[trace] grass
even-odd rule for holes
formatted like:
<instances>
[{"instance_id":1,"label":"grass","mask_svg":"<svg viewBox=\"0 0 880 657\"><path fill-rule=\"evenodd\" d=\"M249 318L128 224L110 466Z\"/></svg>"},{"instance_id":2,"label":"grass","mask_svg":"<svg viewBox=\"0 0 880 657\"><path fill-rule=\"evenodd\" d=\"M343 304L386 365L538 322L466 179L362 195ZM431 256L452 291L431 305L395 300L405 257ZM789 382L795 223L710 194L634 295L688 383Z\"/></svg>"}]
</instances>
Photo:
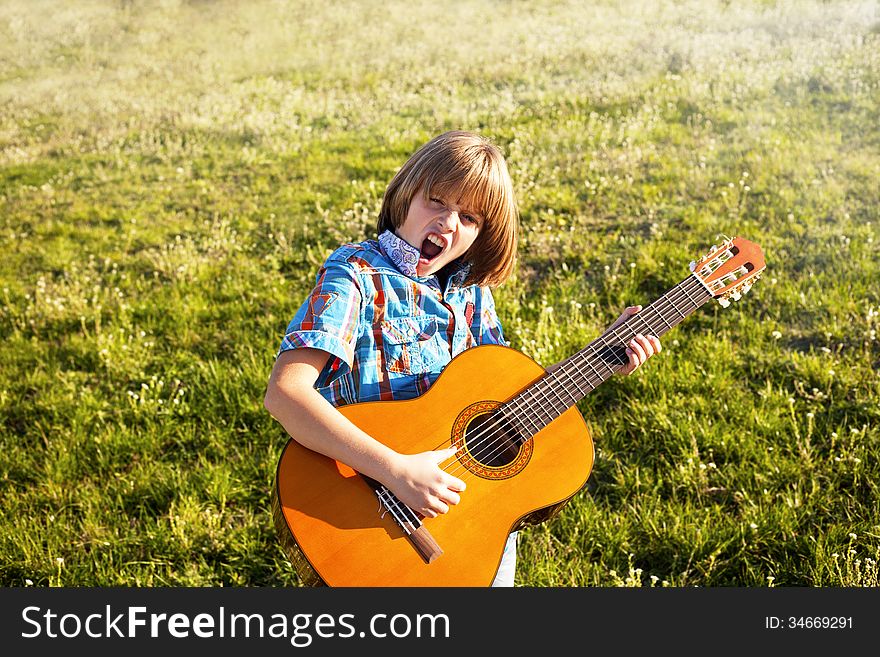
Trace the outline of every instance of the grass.
<instances>
[{"instance_id":1,"label":"grass","mask_svg":"<svg viewBox=\"0 0 880 657\"><path fill-rule=\"evenodd\" d=\"M467 0L446 11L426 1L400 4L282 2L32 3L17 0L0 7L0 401L0 583L8 586L215 585L285 586L298 584L275 539L268 500L285 435L261 404L280 334L311 286L316 268L338 242L369 238L385 185L415 147L447 128L473 129L493 139L507 155L522 210L521 262L516 277L495 292L499 311L511 344L546 365L566 357L595 337L627 304L648 302L686 276L688 266L722 235L741 235L762 245L768 265L765 277L731 308L705 307L664 338L664 351L634 376L613 379L580 404L596 439L597 461L588 485L555 519L522 533L517 584L529 586L877 586L880 555L878 363L878 260L880 45L875 2L726 2L514 3Z\"/></svg>"}]
</instances>

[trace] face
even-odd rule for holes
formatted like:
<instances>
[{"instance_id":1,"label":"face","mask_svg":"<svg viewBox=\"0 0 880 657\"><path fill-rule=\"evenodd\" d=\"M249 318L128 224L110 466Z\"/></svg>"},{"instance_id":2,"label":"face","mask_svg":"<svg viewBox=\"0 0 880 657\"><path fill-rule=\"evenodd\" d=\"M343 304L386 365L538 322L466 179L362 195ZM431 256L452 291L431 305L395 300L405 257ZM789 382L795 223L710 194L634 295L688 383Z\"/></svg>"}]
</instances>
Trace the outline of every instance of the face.
<instances>
[{"instance_id":1,"label":"face","mask_svg":"<svg viewBox=\"0 0 880 657\"><path fill-rule=\"evenodd\" d=\"M427 276L435 273L451 262L463 255L475 241L483 219L471 209L458 205L457 200L433 195L428 199L424 198L423 192L419 189L412 199L405 221L397 230L398 237L421 251L417 269L418 276Z\"/></svg>"}]
</instances>

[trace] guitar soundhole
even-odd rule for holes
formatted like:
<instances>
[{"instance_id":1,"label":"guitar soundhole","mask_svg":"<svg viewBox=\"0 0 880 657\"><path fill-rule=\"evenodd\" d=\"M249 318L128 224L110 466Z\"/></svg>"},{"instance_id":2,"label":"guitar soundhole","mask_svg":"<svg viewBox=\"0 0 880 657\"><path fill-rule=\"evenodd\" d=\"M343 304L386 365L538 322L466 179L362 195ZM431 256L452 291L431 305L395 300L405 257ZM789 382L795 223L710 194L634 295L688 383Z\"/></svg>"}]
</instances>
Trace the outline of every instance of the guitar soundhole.
<instances>
[{"instance_id":1,"label":"guitar soundhole","mask_svg":"<svg viewBox=\"0 0 880 657\"><path fill-rule=\"evenodd\" d=\"M465 446L471 458L478 463L488 468L502 468L514 462L519 454L522 441L520 436L503 417L494 413L487 413L475 417L469 424L465 432Z\"/></svg>"}]
</instances>

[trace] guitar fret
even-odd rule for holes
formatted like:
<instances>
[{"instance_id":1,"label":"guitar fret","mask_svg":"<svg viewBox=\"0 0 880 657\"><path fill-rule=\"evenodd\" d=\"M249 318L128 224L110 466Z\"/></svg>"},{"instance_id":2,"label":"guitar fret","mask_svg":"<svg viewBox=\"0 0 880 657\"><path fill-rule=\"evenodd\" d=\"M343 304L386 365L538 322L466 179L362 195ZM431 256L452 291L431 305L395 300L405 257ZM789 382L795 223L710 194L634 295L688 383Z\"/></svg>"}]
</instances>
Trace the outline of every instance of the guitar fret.
<instances>
[{"instance_id":1,"label":"guitar fret","mask_svg":"<svg viewBox=\"0 0 880 657\"><path fill-rule=\"evenodd\" d=\"M502 416L503 420L507 422L513 429L520 443L524 442L531 435L529 430L521 420L522 420L509 403L500 406L497 412Z\"/></svg>"},{"instance_id":2,"label":"guitar fret","mask_svg":"<svg viewBox=\"0 0 880 657\"><path fill-rule=\"evenodd\" d=\"M541 387L536 385L534 387L539 400L538 404L541 411L546 414L546 419L541 418L541 426L542 428L548 424L556 417L552 412L548 411L544 405L544 401L549 402L546 396L540 388Z\"/></svg>"},{"instance_id":3,"label":"guitar fret","mask_svg":"<svg viewBox=\"0 0 880 657\"><path fill-rule=\"evenodd\" d=\"M666 324L667 329L665 330L671 330L673 327L658 308L657 316L662 320L664 324ZM666 300L668 304L669 303L668 299L665 298L667 297L661 297L661 300Z\"/></svg>"},{"instance_id":4,"label":"guitar fret","mask_svg":"<svg viewBox=\"0 0 880 657\"><path fill-rule=\"evenodd\" d=\"M688 290L684 287L682 287L683 290L687 296L688 300L693 304L695 308L700 306L698 305L701 305L693 301L693 298Z\"/></svg>"},{"instance_id":5,"label":"guitar fret","mask_svg":"<svg viewBox=\"0 0 880 657\"><path fill-rule=\"evenodd\" d=\"M562 405L562 410L568 408L568 403L559 395L554 386L550 385L545 378L545 382L543 385L544 388L549 389L552 394L556 396L559 401ZM554 373L554 374L548 375L558 380ZM554 410L556 410L554 402L553 406Z\"/></svg>"},{"instance_id":6,"label":"guitar fret","mask_svg":"<svg viewBox=\"0 0 880 657\"><path fill-rule=\"evenodd\" d=\"M684 319L687 315L681 311L678 307L676 303L674 303L670 296L667 301L672 308L680 315L681 319ZM683 284L679 284L675 289L681 289L682 285Z\"/></svg>"},{"instance_id":7,"label":"guitar fret","mask_svg":"<svg viewBox=\"0 0 880 657\"><path fill-rule=\"evenodd\" d=\"M643 334L650 334L655 333L647 318L642 316L646 311L644 310L637 315L633 318L636 322L640 322L644 327ZM628 342L630 338L627 338L624 342Z\"/></svg>"},{"instance_id":8,"label":"guitar fret","mask_svg":"<svg viewBox=\"0 0 880 657\"><path fill-rule=\"evenodd\" d=\"M587 364L597 377L600 382L604 380L601 374L597 371L592 362L586 355L583 355L582 358L585 358ZM595 386L592 387L595 389Z\"/></svg>"},{"instance_id":9,"label":"guitar fret","mask_svg":"<svg viewBox=\"0 0 880 657\"><path fill-rule=\"evenodd\" d=\"M523 436L527 436L532 435L537 432L540 428L534 421L531 415L526 412L523 412L520 402L522 395L518 395L511 400L516 406L516 410L519 414L514 415L520 423L523 429ZM525 426L524 421L527 420L532 425L531 428Z\"/></svg>"},{"instance_id":10,"label":"guitar fret","mask_svg":"<svg viewBox=\"0 0 880 657\"><path fill-rule=\"evenodd\" d=\"M599 339L604 347L603 351L607 352L616 361L619 356L615 351L613 346L608 343L605 339L600 337ZM601 358L600 360L605 367L609 370L609 376L613 374L615 370L608 363L606 358Z\"/></svg>"},{"instance_id":11,"label":"guitar fret","mask_svg":"<svg viewBox=\"0 0 880 657\"><path fill-rule=\"evenodd\" d=\"M576 372L573 374L569 374L565 371L568 365L568 362L560 366L559 370L566 374L571 378L571 382L577 390L580 397L579 396L578 400L586 396L586 394L577 382L573 375L578 373Z\"/></svg>"},{"instance_id":12,"label":"guitar fret","mask_svg":"<svg viewBox=\"0 0 880 657\"><path fill-rule=\"evenodd\" d=\"M524 412L520 402L520 396L515 396L504 405L504 410L507 415L514 420L522 436L526 437L532 434L534 427L525 425L527 420L532 425L530 416Z\"/></svg>"}]
</instances>

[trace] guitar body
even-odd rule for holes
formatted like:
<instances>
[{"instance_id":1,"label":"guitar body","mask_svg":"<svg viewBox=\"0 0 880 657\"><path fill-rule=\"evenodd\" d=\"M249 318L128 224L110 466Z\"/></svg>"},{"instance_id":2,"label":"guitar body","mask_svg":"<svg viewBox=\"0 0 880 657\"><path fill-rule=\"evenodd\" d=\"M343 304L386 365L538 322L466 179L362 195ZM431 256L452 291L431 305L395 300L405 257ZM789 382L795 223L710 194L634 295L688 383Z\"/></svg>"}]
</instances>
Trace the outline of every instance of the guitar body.
<instances>
[{"instance_id":1,"label":"guitar body","mask_svg":"<svg viewBox=\"0 0 880 657\"><path fill-rule=\"evenodd\" d=\"M443 553L427 563L394 519L380 508L377 495L365 479L346 466L289 440L280 459L276 478L274 514L281 541L304 581L339 586L489 586L496 575L509 533L518 527L546 519L586 484L594 462L593 440L580 412L573 405L526 442L509 448L504 455L484 456L475 448L479 423L492 410L546 374L539 364L514 349L493 344L471 348L453 359L425 395L406 401L368 402L339 407L340 412L369 435L402 453L416 453L460 445L456 462L443 468L467 483L460 502L442 515L423 522Z\"/></svg>"}]
</instances>

